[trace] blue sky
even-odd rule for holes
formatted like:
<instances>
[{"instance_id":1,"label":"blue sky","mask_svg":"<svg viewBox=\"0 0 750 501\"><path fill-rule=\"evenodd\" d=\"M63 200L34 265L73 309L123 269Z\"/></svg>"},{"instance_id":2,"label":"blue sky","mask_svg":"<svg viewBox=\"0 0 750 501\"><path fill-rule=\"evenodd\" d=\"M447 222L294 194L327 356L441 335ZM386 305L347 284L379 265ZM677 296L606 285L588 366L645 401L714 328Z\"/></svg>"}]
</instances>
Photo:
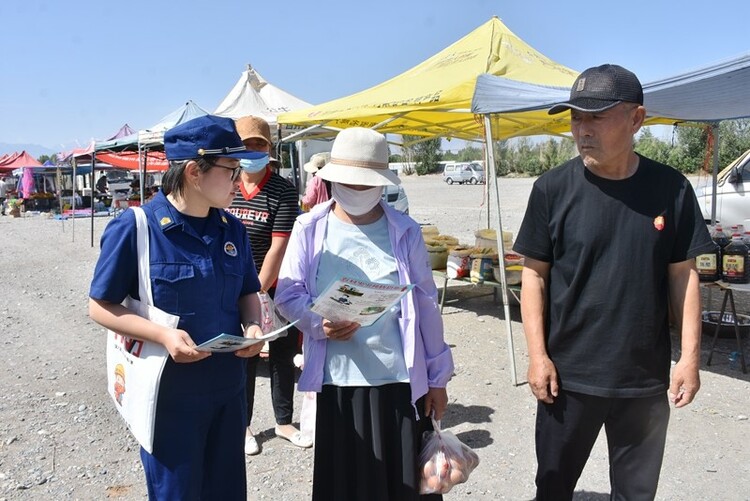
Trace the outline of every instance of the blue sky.
<instances>
[{"instance_id":1,"label":"blue sky","mask_svg":"<svg viewBox=\"0 0 750 501\"><path fill-rule=\"evenodd\" d=\"M3 27L0 31L0 143L34 143L56 150L111 136L124 122L135 128L148 127L189 99L212 112L238 79L246 64L251 63L267 80L313 105L357 92L399 74L454 42L496 15L523 40L552 59L576 70L607 62L618 63L636 72L644 83L750 52L746 26L750 15L748 0L729 0L718 2L639 0L608 2L597 0L558 1L416 0L361 2L352 0L265 2L226 0L169 2L154 0L105 1L99 0L1 0L0 11Z\"/></svg>"}]
</instances>

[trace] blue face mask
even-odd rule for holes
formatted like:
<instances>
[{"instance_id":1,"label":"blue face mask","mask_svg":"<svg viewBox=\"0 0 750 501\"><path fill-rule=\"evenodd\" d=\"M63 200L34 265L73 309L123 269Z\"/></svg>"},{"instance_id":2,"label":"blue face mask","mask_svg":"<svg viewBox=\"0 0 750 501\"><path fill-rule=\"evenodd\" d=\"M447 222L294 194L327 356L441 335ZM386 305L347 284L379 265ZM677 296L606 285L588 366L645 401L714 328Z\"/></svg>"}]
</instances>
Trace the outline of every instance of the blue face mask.
<instances>
[{"instance_id":1,"label":"blue face mask","mask_svg":"<svg viewBox=\"0 0 750 501\"><path fill-rule=\"evenodd\" d=\"M269 155L267 154L257 159L240 159L240 165L243 171L250 173L257 173L263 170L269 162Z\"/></svg>"}]
</instances>

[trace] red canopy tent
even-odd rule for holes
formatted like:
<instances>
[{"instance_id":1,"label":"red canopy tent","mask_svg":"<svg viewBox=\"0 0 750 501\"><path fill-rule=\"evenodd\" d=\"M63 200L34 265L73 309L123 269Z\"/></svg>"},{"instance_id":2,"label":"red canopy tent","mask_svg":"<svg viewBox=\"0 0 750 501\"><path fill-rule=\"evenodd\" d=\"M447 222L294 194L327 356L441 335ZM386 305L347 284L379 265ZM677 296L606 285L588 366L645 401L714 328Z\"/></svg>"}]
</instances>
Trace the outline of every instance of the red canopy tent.
<instances>
[{"instance_id":1,"label":"red canopy tent","mask_svg":"<svg viewBox=\"0 0 750 501\"><path fill-rule=\"evenodd\" d=\"M20 152L22 153L13 153L10 157L5 159L0 165L0 170L7 171L12 171L12 170L24 167L42 167L42 164L35 159L25 151Z\"/></svg>"},{"instance_id":2,"label":"red canopy tent","mask_svg":"<svg viewBox=\"0 0 750 501\"><path fill-rule=\"evenodd\" d=\"M10 164L14 160L21 154L17 152L12 152L14 153L6 154L1 158L0 159L0 171L5 171L6 169L5 168L6 164ZM12 167L11 167L6 170L10 171L14 168Z\"/></svg>"}]
</instances>

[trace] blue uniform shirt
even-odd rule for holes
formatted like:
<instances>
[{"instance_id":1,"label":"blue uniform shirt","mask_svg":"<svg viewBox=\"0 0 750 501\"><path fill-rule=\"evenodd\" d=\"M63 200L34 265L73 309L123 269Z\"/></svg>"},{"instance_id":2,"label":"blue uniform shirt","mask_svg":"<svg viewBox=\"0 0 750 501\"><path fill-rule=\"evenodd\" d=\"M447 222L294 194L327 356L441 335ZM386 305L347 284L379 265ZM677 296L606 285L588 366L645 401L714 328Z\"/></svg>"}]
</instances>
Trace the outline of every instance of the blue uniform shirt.
<instances>
[{"instance_id":1,"label":"blue uniform shirt","mask_svg":"<svg viewBox=\"0 0 750 501\"><path fill-rule=\"evenodd\" d=\"M160 191L144 208L149 228L151 285L155 306L180 318L178 328L186 331L197 345L221 333L242 335L238 303L239 297L259 291L260 287L246 231L241 222L221 209L210 209L204 236L199 235ZM138 299L137 234L134 213L126 210L121 216L111 221L102 235L100 255L89 292L90 297L119 304L129 295ZM169 359L162 378L162 384L179 393L210 393L220 390L236 390L244 385L244 359L229 354L217 354L196 363L178 364Z\"/></svg>"}]
</instances>

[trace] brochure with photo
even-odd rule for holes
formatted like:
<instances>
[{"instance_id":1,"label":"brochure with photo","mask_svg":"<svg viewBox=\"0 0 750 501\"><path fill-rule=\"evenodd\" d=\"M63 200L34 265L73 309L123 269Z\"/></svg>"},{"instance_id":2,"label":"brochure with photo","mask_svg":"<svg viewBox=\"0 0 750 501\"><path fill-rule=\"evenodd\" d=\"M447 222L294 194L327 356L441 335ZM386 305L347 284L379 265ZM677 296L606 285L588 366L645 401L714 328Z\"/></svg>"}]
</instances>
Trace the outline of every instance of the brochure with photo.
<instances>
[{"instance_id":1,"label":"brochure with photo","mask_svg":"<svg viewBox=\"0 0 750 501\"><path fill-rule=\"evenodd\" d=\"M195 347L198 351L213 352L233 352L247 347L260 342L272 341L286 334L286 330L298 322L294 321L274 331L257 338L247 338L223 333Z\"/></svg>"},{"instance_id":2,"label":"brochure with photo","mask_svg":"<svg viewBox=\"0 0 750 501\"><path fill-rule=\"evenodd\" d=\"M333 282L317 299L311 306L311 310L326 319L333 321L352 321L364 326L372 325L387 311L399 302L403 296L413 288L412 284L402 285L394 285L366 282L344 277Z\"/></svg>"}]
</instances>

